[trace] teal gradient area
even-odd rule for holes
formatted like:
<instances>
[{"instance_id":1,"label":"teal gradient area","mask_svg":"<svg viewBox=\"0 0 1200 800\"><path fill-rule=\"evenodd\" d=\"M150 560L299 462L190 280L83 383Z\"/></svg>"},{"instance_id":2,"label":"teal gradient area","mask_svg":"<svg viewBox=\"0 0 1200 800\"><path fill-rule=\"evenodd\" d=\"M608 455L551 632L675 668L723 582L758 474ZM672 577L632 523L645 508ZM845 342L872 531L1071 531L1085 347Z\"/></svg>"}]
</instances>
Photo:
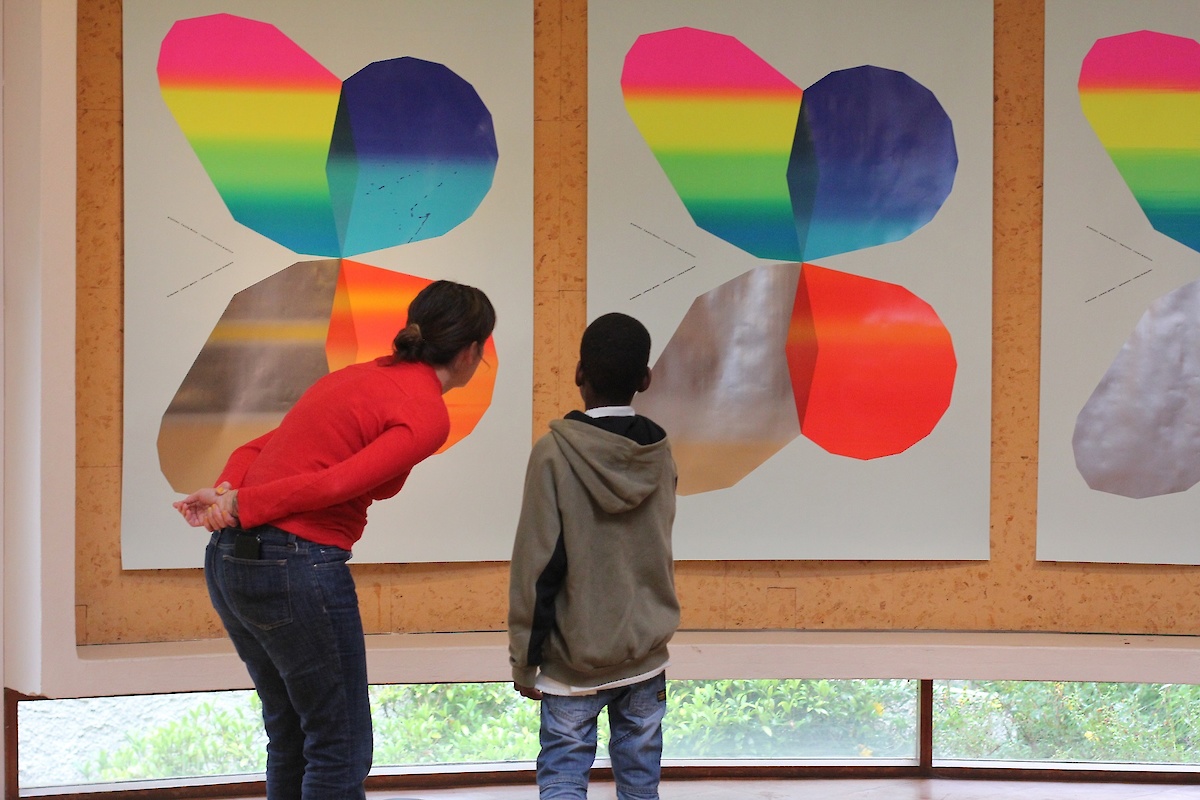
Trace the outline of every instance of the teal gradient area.
<instances>
[{"instance_id":1,"label":"teal gradient area","mask_svg":"<svg viewBox=\"0 0 1200 800\"><path fill-rule=\"evenodd\" d=\"M901 240L928 222L925 218L900 218L894 215L886 215L869 218L857 215L839 218L831 214L825 214L810 226L804 250L804 259L815 259L850 252Z\"/></svg>"},{"instance_id":2,"label":"teal gradient area","mask_svg":"<svg viewBox=\"0 0 1200 800\"><path fill-rule=\"evenodd\" d=\"M360 166L348 119L344 102L339 104L336 120L330 143L326 168L331 203L337 228L340 254L344 253L344 249L352 214L353 202L360 173Z\"/></svg>"},{"instance_id":3,"label":"teal gradient area","mask_svg":"<svg viewBox=\"0 0 1200 800\"><path fill-rule=\"evenodd\" d=\"M441 236L471 217L490 189L499 155L490 113L474 88L446 66L408 56L369 64L344 82L330 147L329 171L332 199L342 232L342 254L350 256Z\"/></svg>"},{"instance_id":4,"label":"teal gradient area","mask_svg":"<svg viewBox=\"0 0 1200 800\"><path fill-rule=\"evenodd\" d=\"M1167 205L1157 206L1149 202L1142 202L1142 208L1153 228L1168 237L1194 250L1200 251L1200 215L1197 211L1195 205L1188 207L1181 207L1177 205Z\"/></svg>"},{"instance_id":5,"label":"teal gradient area","mask_svg":"<svg viewBox=\"0 0 1200 800\"><path fill-rule=\"evenodd\" d=\"M747 203L693 202L687 206L693 220L698 227L760 258L794 262L799 259L800 246L794 225L790 203L776 202Z\"/></svg>"},{"instance_id":6,"label":"teal gradient area","mask_svg":"<svg viewBox=\"0 0 1200 800\"><path fill-rule=\"evenodd\" d=\"M350 188L347 170L331 161L331 181L336 181L335 205L341 214L347 212L343 245L344 255L350 256L443 235L472 215L492 187L495 168L495 161L446 160L368 159L360 156L355 160L358 166L351 195L342 194Z\"/></svg>"},{"instance_id":7,"label":"teal gradient area","mask_svg":"<svg viewBox=\"0 0 1200 800\"><path fill-rule=\"evenodd\" d=\"M326 173L327 147L317 147L310 143L221 141L192 141L193 147L206 172L235 220L293 251L328 257L338 257L340 244Z\"/></svg>"},{"instance_id":8,"label":"teal gradient area","mask_svg":"<svg viewBox=\"0 0 1200 800\"><path fill-rule=\"evenodd\" d=\"M1146 150L1123 149L1110 151L1113 162L1154 229L1194 250L1200 251L1200 152L1189 150Z\"/></svg>"},{"instance_id":9,"label":"teal gradient area","mask_svg":"<svg viewBox=\"0 0 1200 800\"><path fill-rule=\"evenodd\" d=\"M787 151L776 153L658 151L655 155L673 188L699 227L760 258L799 260L801 255L786 173L789 155Z\"/></svg>"},{"instance_id":10,"label":"teal gradient area","mask_svg":"<svg viewBox=\"0 0 1200 800\"><path fill-rule=\"evenodd\" d=\"M901 240L933 220L952 190L958 162L952 122L933 92L902 72L867 65L830 73L805 91L801 111L801 131L797 132L789 177L793 180L798 229L804 232L803 262Z\"/></svg>"},{"instance_id":11,"label":"teal gradient area","mask_svg":"<svg viewBox=\"0 0 1200 800\"><path fill-rule=\"evenodd\" d=\"M319 255L325 257L338 257L339 243L331 209L327 203L323 207L318 204L305 203L300 199L281 195L272 202L248 202L242 205L236 197L226 196L226 204L237 222L296 252Z\"/></svg>"}]
</instances>

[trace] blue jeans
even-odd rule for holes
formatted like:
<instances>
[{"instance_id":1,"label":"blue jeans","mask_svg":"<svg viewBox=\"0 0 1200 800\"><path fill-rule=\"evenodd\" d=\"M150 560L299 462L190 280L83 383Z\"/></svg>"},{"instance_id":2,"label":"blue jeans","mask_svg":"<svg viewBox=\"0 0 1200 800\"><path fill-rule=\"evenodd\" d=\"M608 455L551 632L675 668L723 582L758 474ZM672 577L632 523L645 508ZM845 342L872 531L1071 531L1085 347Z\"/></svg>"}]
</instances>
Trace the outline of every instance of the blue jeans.
<instances>
[{"instance_id":1,"label":"blue jeans","mask_svg":"<svg viewBox=\"0 0 1200 800\"><path fill-rule=\"evenodd\" d=\"M564 798L586 800L589 771L593 764L597 746L597 718L603 707L608 709L610 732L609 751L618 800L657 800L661 772L662 722L666 708L665 672L645 681L584 696L558 696L545 694L541 702L540 752L537 763L537 780L541 800Z\"/></svg>"},{"instance_id":2,"label":"blue jeans","mask_svg":"<svg viewBox=\"0 0 1200 800\"><path fill-rule=\"evenodd\" d=\"M347 564L351 553L340 548L315 544L268 525L250 530L261 540L261 555L256 560L234 556L235 528L214 532L206 552L205 574L211 599L261 698L267 745L266 787L269 800L363 800L365 779L371 767L373 743L367 684L365 646L354 583Z\"/></svg>"}]
</instances>

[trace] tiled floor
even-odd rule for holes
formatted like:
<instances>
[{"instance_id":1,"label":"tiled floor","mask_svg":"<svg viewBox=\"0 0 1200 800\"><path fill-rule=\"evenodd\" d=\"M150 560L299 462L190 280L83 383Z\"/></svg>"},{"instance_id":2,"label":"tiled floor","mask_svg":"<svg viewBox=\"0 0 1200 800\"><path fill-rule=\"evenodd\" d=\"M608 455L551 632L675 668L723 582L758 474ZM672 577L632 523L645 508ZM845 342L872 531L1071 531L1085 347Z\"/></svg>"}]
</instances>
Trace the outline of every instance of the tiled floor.
<instances>
[{"instance_id":1,"label":"tiled floor","mask_svg":"<svg viewBox=\"0 0 1200 800\"><path fill-rule=\"evenodd\" d=\"M677 781L663 783L660 795L665 800L1200 800L1200 784L1187 786L1142 784L1076 783L893 778L889 779L803 779L799 780ZM537 789L531 786L508 786L504 787L428 790L368 791L368 800L537 800ZM588 800L616 800L612 783L593 783Z\"/></svg>"}]
</instances>

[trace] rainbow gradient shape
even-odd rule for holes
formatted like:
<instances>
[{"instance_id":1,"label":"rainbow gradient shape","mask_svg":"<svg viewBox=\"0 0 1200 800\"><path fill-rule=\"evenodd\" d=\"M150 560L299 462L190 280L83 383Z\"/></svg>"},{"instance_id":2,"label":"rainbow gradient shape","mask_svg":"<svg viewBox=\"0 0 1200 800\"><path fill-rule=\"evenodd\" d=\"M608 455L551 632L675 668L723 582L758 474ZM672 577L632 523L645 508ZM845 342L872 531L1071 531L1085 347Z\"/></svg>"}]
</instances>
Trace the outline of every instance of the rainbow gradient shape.
<instances>
[{"instance_id":1,"label":"rainbow gradient shape","mask_svg":"<svg viewBox=\"0 0 1200 800\"><path fill-rule=\"evenodd\" d=\"M697 226L760 258L797 261L848 252L903 239L932 220L951 191L958 161L951 121L932 92L902 73L867 65L831 73L804 91L732 36L691 28L681 28L640 35L626 56L620 82L627 110Z\"/></svg>"},{"instance_id":2,"label":"rainbow gradient shape","mask_svg":"<svg viewBox=\"0 0 1200 800\"><path fill-rule=\"evenodd\" d=\"M900 454L924 438L939 424L951 401L957 366L951 335L932 307L900 285L822 268L809 260L900 241L932 220L952 192L958 161L952 122L934 94L904 73L869 65L831 72L804 91L733 36L686 27L639 35L626 56L620 82L626 109L696 226L759 258L799 262L754 269L696 298L654 366L655 382L634 402L672 431L681 495L731 487L799 434L832 454L865 460Z\"/></svg>"},{"instance_id":3,"label":"rainbow gradient shape","mask_svg":"<svg viewBox=\"0 0 1200 800\"><path fill-rule=\"evenodd\" d=\"M1082 111L1153 228L1190 248L1200 251L1200 42L1183 37L1145 30L1097 40L1082 62L1078 86Z\"/></svg>"},{"instance_id":4,"label":"rainbow gradient shape","mask_svg":"<svg viewBox=\"0 0 1200 800\"><path fill-rule=\"evenodd\" d=\"M687 28L639 36L625 59L621 82L626 108L698 227L760 257L793 259L799 251L787 173L803 91L733 37Z\"/></svg>"},{"instance_id":5,"label":"rainbow gradient shape","mask_svg":"<svg viewBox=\"0 0 1200 800\"><path fill-rule=\"evenodd\" d=\"M471 216L490 188L499 156L490 112L470 84L443 65L408 57L372 63L342 82L273 25L224 13L176 21L162 42L157 70L162 96L235 221L298 253L332 257L345 257L442 235Z\"/></svg>"}]
</instances>

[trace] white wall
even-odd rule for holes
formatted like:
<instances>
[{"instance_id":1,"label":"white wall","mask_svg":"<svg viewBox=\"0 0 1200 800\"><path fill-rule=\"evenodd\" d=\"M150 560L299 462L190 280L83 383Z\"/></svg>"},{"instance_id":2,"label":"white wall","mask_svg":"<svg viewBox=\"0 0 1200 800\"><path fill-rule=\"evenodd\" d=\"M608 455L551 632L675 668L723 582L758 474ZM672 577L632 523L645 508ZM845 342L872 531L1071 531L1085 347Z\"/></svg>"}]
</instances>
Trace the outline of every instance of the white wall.
<instances>
[{"instance_id":1,"label":"white wall","mask_svg":"<svg viewBox=\"0 0 1200 800\"><path fill-rule=\"evenodd\" d=\"M3 333L5 316L4 311L4 246L5 238L3 190L4 146L4 110L3 93L0 89L0 388L4 383L4 338ZM5 648L3 641L4 626L3 621L3 569L4 493L0 490L0 686L5 685L3 665ZM0 88L4 83L4 29L4 16L5 4L0 2ZM0 390L0 442L6 442L4 418L4 394ZM6 762L7 748L0 748L0 775L6 775ZM5 472L2 458L0 461L0 486L3 486Z\"/></svg>"},{"instance_id":2,"label":"white wall","mask_svg":"<svg viewBox=\"0 0 1200 800\"><path fill-rule=\"evenodd\" d=\"M5 641L33 645L4 648L6 686L37 692L45 666L42 643L48 634L62 635L63 629L50 624L67 622L73 637L73 621L50 619L47 589L73 585L73 578L52 577L73 562L74 454L73 420L74 396L74 123L75 3L71 0L4 0L4 150L3 201L5 214L4 259L4 423Z\"/></svg>"}]
</instances>

